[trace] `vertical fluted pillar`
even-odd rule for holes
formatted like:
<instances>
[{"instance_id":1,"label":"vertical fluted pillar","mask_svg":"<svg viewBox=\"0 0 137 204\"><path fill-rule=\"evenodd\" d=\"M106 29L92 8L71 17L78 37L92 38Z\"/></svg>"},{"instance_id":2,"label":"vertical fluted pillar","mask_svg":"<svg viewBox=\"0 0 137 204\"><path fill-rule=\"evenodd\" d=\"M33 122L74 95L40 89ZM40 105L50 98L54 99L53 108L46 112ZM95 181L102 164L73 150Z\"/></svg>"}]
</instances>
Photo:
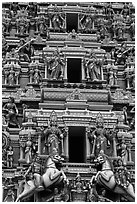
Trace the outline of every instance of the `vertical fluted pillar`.
<instances>
[{"instance_id":1,"label":"vertical fluted pillar","mask_svg":"<svg viewBox=\"0 0 137 204\"><path fill-rule=\"evenodd\" d=\"M128 161L131 162L132 162L131 151L131 144L128 144L127 148L128 154Z\"/></svg>"},{"instance_id":2,"label":"vertical fluted pillar","mask_svg":"<svg viewBox=\"0 0 137 204\"><path fill-rule=\"evenodd\" d=\"M38 154L41 154L41 134L42 133L38 132Z\"/></svg>"},{"instance_id":3,"label":"vertical fluted pillar","mask_svg":"<svg viewBox=\"0 0 137 204\"><path fill-rule=\"evenodd\" d=\"M66 60L64 70L64 80L67 81L67 57Z\"/></svg>"},{"instance_id":4,"label":"vertical fluted pillar","mask_svg":"<svg viewBox=\"0 0 137 204\"><path fill-rule=\"evenodd\" d=\"M116 142L115 137L113 137L113 156L116 157L117 157L117 155Z\"/></svg>"},{"instance_id":5,"label":"vertical fluted pillar","mask_svg":"<svg viewBox=\"0 0 137 204\"><path fill-rule=\"evenodd\" d=\"M69 159L69 153L68 149L69 145L68 147L69 143L68 138L68 127L66 127L66 136L64 138L64 148L66 160L67 162Z\"/></svg>"},{"instance_id":6,"label":"vertical fluted pillar","mask_svg":"<svg viewBox=\"0 0 137 204\"><path fill-rule=\"evenodd\" d=\"M90 160L90 143L88 137L88 135L89 127L86 127L86 136L85 134L86 138L86 152L85 150L86 154L86 161Z\"/></svg>"},{"instance_id":7,"label":"vertical fluted pillar","mask_svg":"<svg viewBox=\"0 0 137 204\"><path fill-rule=\"evenodd\" d=\"M47 73L47 61L46 63L47 58L45 61L45 79L47 79L48 78Z\"/></svg>"},{"instance_id":8,"label":"vertical fluted pillar","mask_svg":"<svg viewBox=\"0 0 137 204\"><path fill-rule=\"evenodd\" d=\"M82 77L82 81L85 80L85 75L83 63L83 57L81 60L81 65Z\"/></svg>"},{"instance_id":9,"label":"vertical fluted pillar","mask_svg":"<svg viewBox=\"0 0 137 204\"><path fill-rule=\"evenodd\" d=\"M23 158L23 153L24 155L23 150L24 145L22 141L20 144L20 160L24 159Z\"/></svg>"}]
</instances>

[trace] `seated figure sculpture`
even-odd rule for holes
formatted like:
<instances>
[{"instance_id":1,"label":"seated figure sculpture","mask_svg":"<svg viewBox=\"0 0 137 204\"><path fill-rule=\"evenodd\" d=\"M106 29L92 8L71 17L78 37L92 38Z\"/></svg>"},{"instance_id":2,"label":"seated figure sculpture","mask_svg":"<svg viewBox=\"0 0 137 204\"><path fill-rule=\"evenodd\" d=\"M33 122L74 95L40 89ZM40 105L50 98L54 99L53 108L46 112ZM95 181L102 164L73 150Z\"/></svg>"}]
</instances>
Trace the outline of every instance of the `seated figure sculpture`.
<instances>
[{"instance_id":1,"label":"seated figure sculpture","mask_svg":"<svg viewBox=\"0 0 137 204\"><path fill-rule=\"evenodd\" d=\"M17 119L18 110L14 101L14 98L13 97L9 97L9 99L7 103L3 106L3 110L8 126L11 125L15 127L20 127L19 123Z\"/></svg>"}]
</instances>

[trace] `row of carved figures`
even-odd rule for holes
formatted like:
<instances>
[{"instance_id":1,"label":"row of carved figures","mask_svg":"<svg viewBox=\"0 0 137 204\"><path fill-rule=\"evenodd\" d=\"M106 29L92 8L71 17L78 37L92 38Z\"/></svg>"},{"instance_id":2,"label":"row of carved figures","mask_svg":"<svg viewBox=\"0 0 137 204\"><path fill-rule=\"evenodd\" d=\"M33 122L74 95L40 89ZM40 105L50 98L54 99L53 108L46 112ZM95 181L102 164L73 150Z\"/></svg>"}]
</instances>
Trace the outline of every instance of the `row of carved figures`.
<instances>
[{"instance_id":1,"label":"row of carved figures","mask_svg":"<svg viewBox=\"0 0 137 204\"><path fill-rule=\"evenodd\" d=\"M57 155L57 154L64 157L64 140L68 133L67 128L63 127L65 128L60 129L58 126L56 113L53 111L50 116L49 123L48 127L46 128L44 127L40 129L40 141L37 143L34 139L34 135L29 132L25 134L29 134L21 137L20 138L20 143L21 149L20 156L19 160L25 159L26 163L31 163L32 160L37 151L44 154L48 154L52 156ZM90 153L91 158L98 156L99 152L102 151L106 154L116 156L120 155L125 165L127 163L127 159L131 158L130 145L126 143L125 139L123 138L119 140L118 135L117 137L118 131L118 129L109 130L109 129L104 127L104 123L103 118L101 114L98 114L97 118L96 119L96 128L94 129L89 127L87 130L87 136L89 140L90 146ZM17 117L18 113L18 110L14 102L13 98L9 97L9 102L4 105L3 110L3 123L5 123L10 127L16 127L20 127L20 125ZM133 120L131 120L130 125L128 119L127 121L127 116L126 107L124 107L123 110L123 121L124 125L128 126L129 131L130 130L135 128L134 127ZM44 145L40 146L42 142ZM12 153L11 158L13 155Z\"/></svg>"},{"instance_id":2,"label":"row of carved figures","mask_svg":"<svg viewBox=\"0 0 137 204\"><path fill-rule=\"evenodd\" d=\"M48 20L46 20L45 16L40 17L36 15L37 11L37 4L33 3L25 7L26 6L21 6L16 3L11 5L11 10L9 10L9 15L3 8L3 34L10 32L11 35L15 35L15 33L21 36L28 35L32 35L36 32L47 38L49 37L48 33L51 28L55 31L61 32L66 30L66 15L55 6L54 12L47 12ZM98 32L99 40L104 39L105 34L109 33L110 38L119 40L126 39L125 32L127 29L131 40L134 40L135 32L135 21L134 14L131 12L130 5L126 4L124 5L122 10L115 13L114 9L113 9L111 4L108 4L105 8L104 6L102 13L106 16L100 17L95 8L89 6L87 9L87 14L85 14L85 11L79 14L79 31L90 33L96 28ZM30 16L28 19L29 10L30 12ZM15 8L19 8L16 11ZM16 18L16 24L14 23Z\"/></svg>"},{"instance_id":3,"label":"row of carved figures","mask_svg":"<svg viewBox=\"0 0 137 204\"><path fill-rule=\"evenodd\" d=\"M127 48L124 42L121 47L121 48L113 50L109 53L105 54L103 59L99 60L93 50L87 52L83 58L83 64L85 79L92 81L99 81L104 80L103 75L103 68L107 68L107 76L106 78L110 86L117 85L117 79L118 65L123 65L125 68L125 73L126 77L130 78L130 87L134 87L134 76L135 56L135 52L134 48ZM5 60L5 64L3 68L3 73L5 81L4 83L10 85L15 85L19 84L19 76L21 72L21 66L18 64L22 61L26 61L30 62L31 59L33 59L29 66L30 83L34 83L37 84L41 81L43 77L41 72L39 69L40 65L42 68L42 64L40 62L36 62L34 53L34 49L31 43L33 41L31 40L26 43L21 41L20 45L14 50L13 48L10 52L6 52ZM43 67L46 64L47 74L46 78L51 79L59 80L63 80L66 63L66 58L62 51L57 48L53 53L51 57L44 57Z\"/></svg>"}]
</instances>

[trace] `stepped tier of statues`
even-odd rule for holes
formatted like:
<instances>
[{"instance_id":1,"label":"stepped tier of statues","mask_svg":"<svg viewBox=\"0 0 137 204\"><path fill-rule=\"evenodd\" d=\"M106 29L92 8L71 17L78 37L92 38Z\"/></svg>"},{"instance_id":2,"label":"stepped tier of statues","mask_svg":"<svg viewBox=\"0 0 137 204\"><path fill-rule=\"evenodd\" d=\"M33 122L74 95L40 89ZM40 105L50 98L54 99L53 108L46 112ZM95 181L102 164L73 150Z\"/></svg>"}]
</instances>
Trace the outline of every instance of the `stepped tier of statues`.
<instances>
[{"instance_id":1,"label":"stepped tier of statues","mask_svg":"<svg viewBox=\"0 0 137 204\"><path fill-rule=\"evenodd\" d=\"M87 3L83 2L62 2L58 3L42 2L3 2L2 7L2 110L2 202L110 202L135 202L135 6L130 2L91 2ZM79 158L77 163L77 154Z\"/></svg>"}]
</instances>

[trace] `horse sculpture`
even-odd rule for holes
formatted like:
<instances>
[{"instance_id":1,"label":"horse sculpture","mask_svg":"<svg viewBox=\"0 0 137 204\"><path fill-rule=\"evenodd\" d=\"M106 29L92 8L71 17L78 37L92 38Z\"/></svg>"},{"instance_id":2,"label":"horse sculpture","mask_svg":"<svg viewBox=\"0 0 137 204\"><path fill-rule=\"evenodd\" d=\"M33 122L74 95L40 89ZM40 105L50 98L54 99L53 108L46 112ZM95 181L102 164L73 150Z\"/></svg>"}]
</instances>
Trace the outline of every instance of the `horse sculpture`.
<instances>
[{"instance_id":1,"label":"horse sculpture","mask_svg":"<svg viewBox=\"0 0 137 204\"><path fill-rule=\"evenodd\" d=\"M61 183L64 179L65 182L67 180L65 175L63 171L62 170L60 171L57 169L55 163L58 162L59 164L61 157L58 156L53 159L49 156L45 156L47 157L45 163L45 170L43 174L40 179L40 181L41 181L39 186L37 185L35 179L29 180L27 182L25 178L23 181L21 181L19 188L19 195L16 200L16 202L23 200L30 197L31 196L37 191L43 190L53 185L57 185Z\"/></svg>"},{"instance_id":2,"label":"horse sculpture","mask_svg":"<svg viewBox=\"0 0 137 204\"><path fill-rule=\"evenodd\" d=\"M135 195L133 185L129 182L128 186L125 188L124 188L120 185L117 184L115 176L113 171L113 167L110 160L108 156L104 154L99 154L97 158L94 160L96 164L101 165L101 170L97 172L96 176L93 176L91 180L91 184L93 181L93 180L97 182L96 183L115 193L116 193L120 194L128 200L128 201L133 202L135 201Z\"/></svg>"}]
</instances>

